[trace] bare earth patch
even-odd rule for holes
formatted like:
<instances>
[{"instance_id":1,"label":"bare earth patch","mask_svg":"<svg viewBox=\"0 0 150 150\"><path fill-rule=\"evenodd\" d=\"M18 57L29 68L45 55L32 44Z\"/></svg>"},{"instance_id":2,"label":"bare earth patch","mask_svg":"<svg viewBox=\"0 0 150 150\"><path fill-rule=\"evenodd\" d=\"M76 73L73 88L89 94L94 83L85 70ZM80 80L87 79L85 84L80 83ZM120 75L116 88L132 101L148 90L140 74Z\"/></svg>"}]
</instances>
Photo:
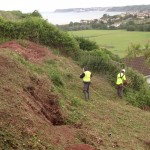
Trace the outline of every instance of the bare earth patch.
<instances>
[{"instance_id":1,"label":"bare earth patch","mask_svg":"<svg viewBox=\"0 0 150 150\"><path fill-rule=\"evenodd\" d=\"M47 58L47 57L51 57L52 55L52 54L49 49L45 47L40 45L41 44L37 44L29 41L21 40L23 41L18 41L12 40L14 41L7 42L0 45L0 48L7 49L11 49L11 50L16 52L25 57L26 59L31 61L32 62L40 62Z\"/></svg>"},{"instance_id":2,"label":"bare earth patch","mask_svg":"<svg viewBox=\"0 0 150 150\"><path fill-rule=\"evenodd\" d=\"M91 146L86 144L75 144L73 145L68 147L66 150L94 150L96 149Z\"/></svg>"}]
</instances>

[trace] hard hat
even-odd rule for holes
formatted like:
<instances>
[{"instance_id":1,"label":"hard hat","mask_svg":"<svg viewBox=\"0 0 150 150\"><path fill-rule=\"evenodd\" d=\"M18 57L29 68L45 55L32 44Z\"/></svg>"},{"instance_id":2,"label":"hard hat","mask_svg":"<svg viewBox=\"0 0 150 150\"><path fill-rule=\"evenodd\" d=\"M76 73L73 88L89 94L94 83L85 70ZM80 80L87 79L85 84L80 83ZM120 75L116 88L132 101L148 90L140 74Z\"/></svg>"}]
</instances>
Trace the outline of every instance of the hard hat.
<instances>
[{"instance_id":1,"label":"hard hat","mask_svg":"<svg viewBox=\"0 0 150 150\"><path fill-rule=\"evenodd\" d=\"M125 73L125 69L120 70Z\"/></svg>"}]
</instances>

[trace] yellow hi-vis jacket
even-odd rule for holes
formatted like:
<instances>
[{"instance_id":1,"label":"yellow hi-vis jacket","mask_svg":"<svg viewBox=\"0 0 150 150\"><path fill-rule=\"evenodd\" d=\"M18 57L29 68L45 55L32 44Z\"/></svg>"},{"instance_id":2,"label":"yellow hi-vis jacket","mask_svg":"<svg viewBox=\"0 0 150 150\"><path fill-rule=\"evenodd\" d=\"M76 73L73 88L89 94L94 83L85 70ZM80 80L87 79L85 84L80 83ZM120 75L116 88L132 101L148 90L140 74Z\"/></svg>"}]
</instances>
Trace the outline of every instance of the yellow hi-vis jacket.
<instances>
[{"instance_id":1,"label":"yellow hi-vis jacket","mask_svg":"<svg viewBox=\"0 0 150 150\"><path fill-rule=\"evenodd\" d=\"M120 72L117 76L117 79L116 84L119 85L124 83L122 82L126 80L126 78L125 74L121 73Z\"/></svg>"},{"instance_id":2,"label":"yellow hi-vis jacket","mask_svg":"<svg viewBox=\"0 0 150 150\"><path fill-rule=\"evenodd\" d=\"M91 80L91 72L90 71L86 71L84 72L85 76L83 78L83 82L90 82Z\"/></svg>"}]
</instances>

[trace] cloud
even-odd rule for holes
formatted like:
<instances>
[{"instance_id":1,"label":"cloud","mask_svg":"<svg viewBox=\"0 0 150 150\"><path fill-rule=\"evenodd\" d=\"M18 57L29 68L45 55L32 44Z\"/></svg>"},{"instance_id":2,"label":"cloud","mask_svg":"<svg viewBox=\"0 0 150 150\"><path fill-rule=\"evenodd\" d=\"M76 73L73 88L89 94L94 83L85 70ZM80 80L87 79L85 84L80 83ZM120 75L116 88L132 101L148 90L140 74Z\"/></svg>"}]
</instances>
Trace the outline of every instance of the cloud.
<instances>
[{"instance_id":1,"label":"cloud","mask_svg":"<svg viewBox=\"0 0 150 150\"><path fill-rule=\"evenodd\" d=\"M149 0L133 0L129 1L125 0L124 1L118 0L113 0L113 2L112 4L112 0L106 0L102 1L96 0L77 0L73 1L69 0L56 0L52 1L48 0L23 0L25 1L17 0L1 0L0 5L0 10L19 10L25 12L33 12L34 10L43 11L53 11L56 9L74 8L78 8L95 7L100 7L115 6L120 6L133 5L146 4L150 4Z\"/></svg>"}]
</instances>

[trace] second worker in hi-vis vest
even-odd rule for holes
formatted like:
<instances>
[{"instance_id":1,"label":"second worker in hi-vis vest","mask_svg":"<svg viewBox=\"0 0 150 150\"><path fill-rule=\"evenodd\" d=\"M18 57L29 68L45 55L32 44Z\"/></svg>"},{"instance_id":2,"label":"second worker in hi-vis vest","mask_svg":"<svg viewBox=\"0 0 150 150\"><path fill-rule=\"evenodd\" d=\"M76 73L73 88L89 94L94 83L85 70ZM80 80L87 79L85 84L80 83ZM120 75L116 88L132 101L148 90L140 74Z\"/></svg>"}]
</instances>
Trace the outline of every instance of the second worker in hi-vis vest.
<instances>
[{"instance_id":1,"label":"second worker in hi-vis vest","mask_svg":"<svg viewBox=\"0 0 150 150\"><path fill-rule=\"evenodd\" d=\"M127 84L127 82L125 74L125 69L122 69L120 73L118 73L117 78L116 85L117 83L117 94L121 99L123 95L123 88L124 84Z\"/></svg>"},{"instance_id":2,"label":"second worker in hi-vis vest","mask_svg":"<svg viewBox=\"0 0 150 150\"><path fill-rule=\"evenodd\" d=\"M81 79L82 77L83 81L83 90L84 96L86 100L90 98L89 88L90 86L92 74L88 69L89 68L85 67L83 68L83 72L80 76Z\"/></svg>"}]
</instances>

